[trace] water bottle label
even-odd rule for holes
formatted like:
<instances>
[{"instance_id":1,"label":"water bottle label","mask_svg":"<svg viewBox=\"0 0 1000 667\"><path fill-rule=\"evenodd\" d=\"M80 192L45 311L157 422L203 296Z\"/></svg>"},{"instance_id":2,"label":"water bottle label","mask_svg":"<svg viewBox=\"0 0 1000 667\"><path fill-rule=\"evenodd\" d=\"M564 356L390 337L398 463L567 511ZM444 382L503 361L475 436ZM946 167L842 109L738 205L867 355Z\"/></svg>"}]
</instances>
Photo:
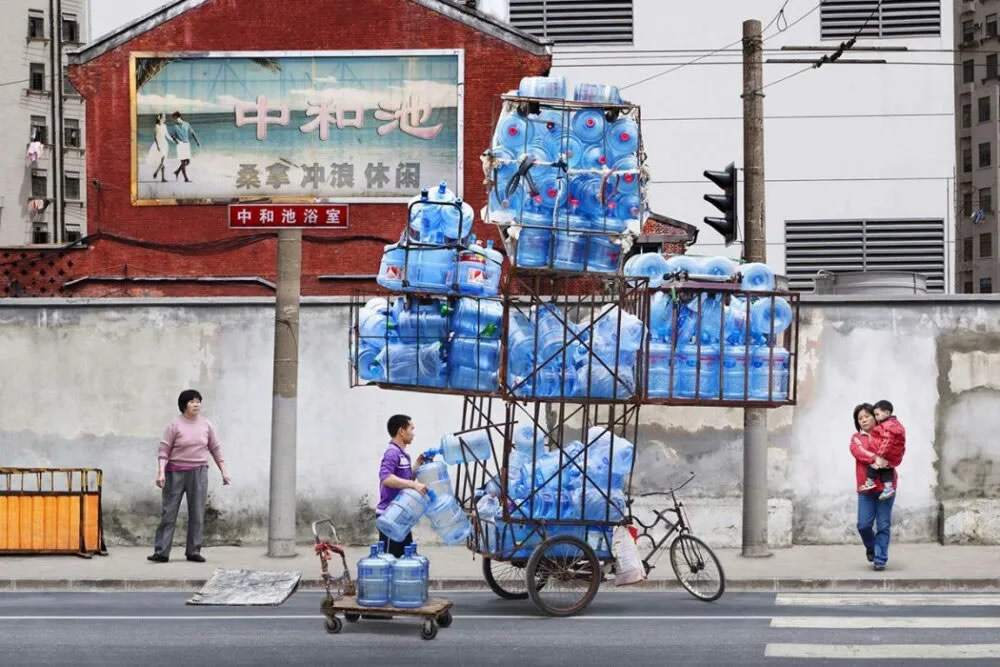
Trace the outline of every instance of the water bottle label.
<instances>
[{"instance_id":1,"label":"water bottle label","mask_svg":"<svg viewBox=\"0 0 1000 667\"><path fill-rule=\"evenodd\" d=\"M402 275L402 267L397 266L393 265L386 266L385 274L385 278L389 280L401 280L403 276Z\"/></svg>"},{"instance_id":2,"label":"water bottle label","mask_svg":"<svg viewBox=\"0 0 1000 667\"><path fill-rule=\"evenodd\" d=\"M465 283L471 284L484 285L486 282L486 275L485 270L476 268L468 268Z\"/></svg>"}]
</instances>

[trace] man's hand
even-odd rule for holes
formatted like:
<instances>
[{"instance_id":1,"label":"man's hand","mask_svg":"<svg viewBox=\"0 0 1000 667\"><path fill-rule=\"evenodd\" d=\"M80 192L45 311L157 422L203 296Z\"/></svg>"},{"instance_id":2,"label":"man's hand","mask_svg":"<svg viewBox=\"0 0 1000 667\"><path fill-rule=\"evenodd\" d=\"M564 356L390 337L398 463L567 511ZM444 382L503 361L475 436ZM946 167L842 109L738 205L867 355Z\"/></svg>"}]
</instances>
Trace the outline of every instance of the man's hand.
<instances>
[{"instance_id":1,"label":"man's hand","mask_svg":"<svg viewBox=\"0 0 1000 667\"><path fill-rule=\"evenodd\" d=\"M165 484L165 476L164 472L160 471L157 475L155 484L159 488L163 488Z\"/></svg>"},{"instance_id":2,"label":"man's hand","mask_svg":"<svg viewBox=\"0 0 1000 667\"><path fill-rule=\"evenodd\" d=\"M418 467L424 464L425 461L423 452L417 456L415 464Z\"/></svg>"},{"instance_id":3,"label":"man's hand","mask_svg":"<svg viewBox=\"0 0 1000 667\"><path fill-rule=\"evenodd\" d=\"M412 481L410 488L417 491L422 494L426 496L428 489L427 485L417 481Z\"/></svg>"}]
</instances>

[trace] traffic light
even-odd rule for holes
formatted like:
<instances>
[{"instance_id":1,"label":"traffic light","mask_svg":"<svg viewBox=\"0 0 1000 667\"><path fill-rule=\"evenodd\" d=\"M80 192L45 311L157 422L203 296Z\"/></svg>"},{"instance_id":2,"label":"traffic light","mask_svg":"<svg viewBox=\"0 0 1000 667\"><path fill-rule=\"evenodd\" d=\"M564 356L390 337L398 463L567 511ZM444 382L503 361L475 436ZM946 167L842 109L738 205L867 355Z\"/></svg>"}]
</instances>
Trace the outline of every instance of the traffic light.
<instances>
[{"instance_id":1,"label":"traffic light","mask_svg":"<svg viewBox=\"0 0 1000 667\"><path fill-rule=\"evenodd\" d=\"M720 187L725 194L710 194L704 195L704 199L712 204L723 213L725 217L718 217L706 216L703 221L720 233L723 237L727 246L734 242L737 232L737 186L736 169L734 163L730 163L723 171L704 171L704 176Z\"/></svg>"}]
</instances>

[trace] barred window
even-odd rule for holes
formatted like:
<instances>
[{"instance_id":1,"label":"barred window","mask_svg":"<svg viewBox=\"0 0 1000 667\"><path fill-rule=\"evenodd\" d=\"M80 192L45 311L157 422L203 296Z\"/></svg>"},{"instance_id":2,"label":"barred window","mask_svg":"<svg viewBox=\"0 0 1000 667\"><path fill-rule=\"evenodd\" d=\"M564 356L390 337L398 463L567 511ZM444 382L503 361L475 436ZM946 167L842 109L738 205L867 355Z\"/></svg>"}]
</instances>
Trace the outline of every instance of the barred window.
<instances>
[{"instance_id":1,"label":"barred window","mask_svg":"<svg viewBox=\"0 0 1000 667\"><path fill-rule=\"evenodd\" d=\"M589 44L598 43L631 45L633 41L633 0L510 0L510 22L516 27L559 44Z\"/></svg>"},{"instance_id":2,"label":"barred window","mask_svg":"<svg viewBox=\"0 0 1000 667\"><path fill-rule=\"evenodd\" d=\"M941 36L941 0L822 0L821 5L821 37L825 39L848 39L860 32L860 38L875 38L929 36Z\"/></svg>"}]
</instances>

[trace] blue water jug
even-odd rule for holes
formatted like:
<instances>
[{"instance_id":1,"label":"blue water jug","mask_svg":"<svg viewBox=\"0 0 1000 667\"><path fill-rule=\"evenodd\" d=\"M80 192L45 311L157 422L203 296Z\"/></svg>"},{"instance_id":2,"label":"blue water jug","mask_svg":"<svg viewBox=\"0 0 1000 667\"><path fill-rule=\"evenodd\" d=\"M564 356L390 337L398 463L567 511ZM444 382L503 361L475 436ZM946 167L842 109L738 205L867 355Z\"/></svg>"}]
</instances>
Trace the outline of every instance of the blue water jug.
<instances>
[{"instance_id":1,"label":"blue water jug","mask_svg":"<svg viewBox=\"0 0 1000 667\"><path fill-rule=\"evenodd\" d=\"M393 571L390 602L396 608L416 608L422 606L424 602L426 584L424 578L424 564L413 556L412 545L405 545L403 557L399 558L395 564Z\"/></svg>"},{"instance_id":2,"label":"blue water jug","mask_svg":"<svg viewBox=\"0 0 1000 667\"><path fill-rule=\"evenodd\" d=\"M498 376L497 372L454 364L449 364L448 371L448 386L453 389L472 391L492 392L498 388Z\"/></svg>"},{"instance_id":3,"label":"blue water jug","mask_svg":"<svg viewBox=\"0 0 1000 667\"><path fill-rule=\"evenodd\" d=\"M595 144L603 141L606 123L604 113L599 109L583 109L576 112L573 116L571 125L573 133L583 142L589 144Z\"/></svg>"},{"instance_id":4,"label":"blue water jug","mask_svg":"<svg viewBox=\"0 0 1000 667\"><path fill-rule=\"evenodd\" d=\"M507 365L508 371L521 376L525 376L533 370L536 348L535 329L528 319L520 313L513 311L510 321L507 343ZM537 341L540 349L542 341Z\"/></svg>"},{"instance_id":5,"label":"blue water jug","mask_svg":"<svg viewBox=\"0 0 1000 667\"><path fill-rule=\"evenodd\" d=\"M586 174L574 176L570 183L570 197L578 203L577 213L591 220L602 220L608 215L607 208L606 195L610 193L611 185L607 183L604 196L600 193L602 180L600 176Z\"/></svg>"},{"instance_id":6,"label":"blue water jug","mask_svg":"<svg viewBox=\"0 0 1000 667\"><path fill-rule=\"evenodd\" d=\"M463 542L471 532L471 525L466 514L461 508L453 495L439 496L432 492L428 494L430 499L426 511L426 515L435 531L445 544L454 545Z\"/></svg>"},{"instance_id":7,"label":"blue water jug","mask_svg":"<svg viewBox=\"0 0 1000 667\"><path fill-rule=\"evenodd\" d=\"M741 345L746 343L747 337L747 321L748 317L746 300L742 297L732 296L729 303L725 308L725 321L724 325L725 329L724 334L726 343L732 345Z\"/></svg>"},{"instance_id":8,"label":"blue water jug","mask_svg":"<svg viewBox=\"0 0 1000 667\"><path fill-rule=\"evenodd\" d=\"M432 310L407 309L401 311L398 315L395 329L398 336L403 342L411 342L444 339L448 334L448 319L446 315Z\"/></svg>"},{"instance_id":9,"label":"blue water jug","mask_svg":"<svg viewBox=\"0 0 1000 667\"><path fill-rule=\"evenodd\" d=\"M776 283L773 270L765 264L759 263L746 263L739 268L742 275L742 288L747 291L774 291Z\"/></svg>"},{"instance_id":10,"label":"blue water jug","mask_svg":"<svg viewBox=\"0 0 1000 667\"><path fill-rule=\"evenodd\" d=\"M654 398L667 398L671 396L671 381L670 374L671 344L662 342L651 342L648 347L648 368L647 395Z\"/></svg>"},{"instance_id":11,"label":"blue water jug","mask_svg":"<svg viewBox=\"0 0 1000 667\"><path fill-rule=\"evenodd\" d=\"M430 203L429 191L425 188L419 197L411 199L409 209L410 213L409 226L411 239L427 244L438 244L444 241L441 224L440 206Z\"/></svg>"},{"instance_id":12,"label":"blue water jug","mask_svg":"<svg viewBox=\"0 0 1000 667\"><path fill-rule=\"evenodd\" d=\"M449 464L454 465L462 463L471 463L472 460L487 461L493 456L493 450L489 430L485 428L471 431L457 435L453 434L445 434L441 439L438 450Z\"/></svg>"},{"instance_id":13,"label":"blue water jug","mask_svg":"<svg viewBox=\"0 0 1000 667\"><path fill-rule=\"evenodd\" d=\"M635 156L626 156L615 161L612 165L612 170L617 173L612 177L615 181L618 192L624 195L633 195L638 196L640 191L639 186L638 162Z\"/></svg>"},{"instance_id":14,"label":"blue water jug","mask_svg":"<svg viewBox=\"0 0 1000 667\"><path fill-rule=\"evenodd\" d=\"M634 376L635 372L633 366L618 364L617 374L613 363L601 363L595 360L589 367L585 366L577 370L577 381L580 386L579 395L585 396L588 386L590 398L623 400L629 398L633 395L635 387Z\"/></svg>"},{"instance_id":15,"label":"blue water jug","mask_svg":"<svg viewBox=\"0 0 1000 667\"><path fill-rule=\"evenodd\" d=\"M650 300L649 318L650 322L650 340L671 342L673 328L674 302L669 292L655 291Z\"/></svg>"},{"instance_id":16,"label":"blue water jug","mask_svg":"<svg viewBox=\"0 0 1000 667\"><path fill-rule=\"evenodd\" d=\"M417 481L422 483L439 495L446 495L453 492L453 486L448 471L448 466L445 461L437 460L431 460L434 456L433 452L429 458L425 452L425 463L415 469L414 477Z\"/></svg>"},{"instance_id":17,"label":"blue water jug","mask_svg":"<svg viewBox=\"0 0 1000 667\"><path fill-rule=\"evenodd\" d=\"M609 164L602 145L596 144L590 144L585 147L581 167L583 169L591 169L600 170Z\"/></svg>"},{"instance_id":18,"label":"blue water jug","mask_svg":"<svg viewBox=\"0 0 1000 667\"><path fill-rule=\"evenodd\" d=\"M579 510L582 505L583 511L583 518L587 520L605 522L603 521L616 522L621 521L624 515L626 504L624 493L619 489L614 489L608 494L606 488L597 488L590 485L586 485L575 491L572 500L573 506Z\"/></svg>"},{"instance_id":19,"label":"blue water jug","mask_svg":"<svg viewBox=\"0 0 1000 667\"><path fill-rule=\"evenodd\" d=\"M378 550L376 545L371 545L369 556L358 560L358 593L357 600L359 605L372 607L389 605L391 581L391 565L386 561L378 557Z\"/></svg>"},{"instance_id":20,"label":"blue water jug","mask_svg":"<svg viewBox=\"0 0 1000 667\"><path fill-rule=\"evenodd\" d=\"M728 278L734 275L736 268L733 262L729 258L722 256L710 256L702 259L699 266L699 274Z\"/></svg>"},{"instance_id":21,"label":"blue water jug","mask_svg":"<svg viewBox=\"0 0 1000 667\"><path fill-rule=\"evenodd\" d=\"M377 359L382 349L381 347L372 347L365 345L359 349L357 364L359 379L366 382L379 382L385 380L381 366L377 363Z\"/></svg>"},{"instance_id":22,"label":"blue water jug","mask_svg":"<svg viewBox=\"0 0 1000 667\"><path fill-rule=\"evenodd\" d=\"M409 279L411 289L428 292L447 293L453 289L456 267L456 250L452 248L444 248L442 249L427 249L411 250L409 259L410 269L416 268L416 276Z\"/></svg>"},{"instance_id":23,"label":"blue water jug","mask_svg":"<svg viewBox=\"0 0 1000 667\"><path fill-rule=\"evenodd\" d=\"M722 349L722 357L720 362L723 368L723 378L722 395L724 399L735 400L744 400L748 397L746 392L747 362L747 348L743 345L725 345Z\"/></svg>"},{"instance_id":24,"label":"blue water jug","mask_svg":"<svg viewBox=\"0 0 1000 667\"><path fill-rule=\"evenodd\" d=\"M401 291L402 283L406 276L407 260L405 249L393 244L385 245L377 279L378 284L392 291Z\"/></svg>"},{"instance_id":25,"label":"blue water jug","mask_svg":"<svg viewBox=\"0 0 1000 667\"><path fill-rule=\"evenodd\" d=\"M482 295L487 291L489 284L487 269L487 257L480 247L473 246L458 252L458 288L461 294Z\"/></svg>"},{"instance_id":26,"label":"blue water jug","mask_svg":"<svg viewBox=\"0 0 1000 667\"><path fill-rule=\"evenodd\" d=\"M635 156L638 150L639 138L639 127L633 119L623 118L616 121L607 127L605 142L606 148L610 161L614 162L628 156Z\"/></svg>"},{"instance_id":27,"label":"blue water jug","mask_svg":"<svg viewBox=\"0 0 1000 667\"><path fill-rule=\"evenodd\" d=\"M459 298L450 319L451 330L458 336L468 338L499 339L502 331L503 306L502 302L489 299L478 299L467 297Z\"/></svg>"},{"instance_id":28,"label":"blue water jug","mask_svg":"<svg viewBox=\"0 0 1000 667\"><path fill-rule=\"evenodd\" d=\"M465 243L471 234L474 221L474 212L471 206L460 198L456 198L452 204L442 205L439 212L441 232L445 241Z\"/></svg>"},{"instance_id":29,"label":"blue water jug","mask_svg":"<svg viewBox=\"0 0 1000 667\"><path fill-rule=\"evenodd\" d=\"M561 486L574 486L582 474L578 467L569 462L576 452L567 447L567 451L562 451L562 468L560 464L560 452L556 450L537 456L534 462L534 487L536 491L544 488L555 489ZM526 462L522 469L525 477L530 479L531 473L531 462ZM583 467L582 454L574 459Z\"/></svg>"},{"instance_id":30,"label":"blue water jug","mask_svg":"<svg viewBox=\"0 0 1000 667\"><path fill-rule=\"evenodd\" d=\"M620 192L608 202L609 214L613 214L615 218L622 221L622 227L626 226L633 220L639 221L643 219L643 214L644 208L639 194L632 194L625 192ZM612 210L611 203L615 203Z\"/></svg>"},{"instance_id":31,"label":"blue water jug","mask_svg":"<svg viewBox=\"0 0 1000 667\"><path fill-rule=\"evenodd\" d=\"M440 341L418 345L418 376L416 384L420 386L442 388L447 386L448 375L444 352L446 346Z\"/></svg>"},{"instance_id":32,"label":"blue water jug","mask_svg":"<svg viewBox=\"0 0 1000 667\"><path fill-rule=\"evenodd\" d=\"M781 297L764 297L754 302L751 306L750 313L752 334L757 341L771 340L773 320L773 340L777 340L789 326L793 318L793 312L791 307L785 299Z\"/></svg>"},{"instance_id":33,"label":"blue water jug","mask_svg":"<svg viewBox=\"0 0 1000 667\"><path fill-rule=\"evenodd\" d=\"M418 546L416 542L409 545L412 549L412 556L421 562L424 568L424 572L423 576L425 585L424 590L424 600L429 599L429 558L418 553Z\"/></svg>"},{"instance_id":34,"label":"blue water jug","mask_svg":"<svg viewBox=\"0 0 1000 667\"><path fill-rule=\"evenodd\" d=\"M588 270L605 273L617 273L620 264L622 248L620 244L616 243L609 237L595 235L590 238L588 254Z\"/></svg>"},{"instance_id":35,"label":"blue water jug","mask_svg":"<svg viewBox=\"0 0 1000 667\"><path fill-rule=\"evenodd\" d=\"M705 344L701 345L700 358L697 345L689 344L678 347L678 360L679 380L676 393L681 397L694 398L697 384L697 397L702 398L718 398L720 393L719 376L719 349L717 345Z\"/></svg>"},{"instance_id":36,"label":"blue water jug","mask_svg":"<svg viewBox=\"0 0 1000 667\"><path fill-rule=\"evenodd\" d=\"M587 83L580 83L574 88L573 101L615 104L621 104L622 102L618 87L610 85Z\"/></svg>"},{"instance_id":37,"label":"blue water jug","mask_svg":"<svg viewBox=\"0 0 1000 667\"><path fill-rule=\"evenodd\" d=\"M524 153L532 141L534 130L534 125L521 116L515 113L511 113L502 116L497 126L494 143L498 143L517 155Z\"/></svg>"},{"instance_id":38,"label":"blue water jug","mask_svg":"<svg viewBox=\"0 0 1000 667\"><path fill-rule=\"evenodd\" d=\"M567 133L562 130L568 125L569 118L568 114L564 116L562 111L555 109L541 109L538 114L529 115L528 119L534 126L534 142L555 146L555 153L562 152L559 143Z\"/></svg>"},{"instance_id":39,"label":"blue water jug","mask_svg":"<svg viewBox=\"0 0 1000 667\"><path fill-rule=\"evenodd\" d=\"M693 275L697 275L700 269L700 264L697 258L684 255L673 255L667 259L667 273L675 274L680 273L685 273Z\"/></svg>"},{"instance_id":40,"label":"blue water jug","mask_svg":"<svg viewBox=\"0 0 1000 667\"><path fill-rule=\"evenodd\" d=\"M559 231L554 234L554 243L552 257L552 265L556 268L567 271L583 271L586 254L587 238L586 234L581 234Z\"/></svg>"},{"instance_id":41,"label":"blue water jug","mask_svg":"<svg viewBox=\"0 0 1000 667\"><path fill-rule=\"evenodd\" d=\"M518 91L518 96L540 98L559 99L561 100L566 98L566 82L564 77L560 76L529 76L521 79Z\"/></svg>"},{"instance_id":42,"label":"blue water jug","mask_svg":"<svg viewBox=\"0 0 1000 667\"><path fill-rule=\"evenodd\" d=\"M645 338L646 328L642 321L633 314L622 310L616 305L609 305L603 307L595 319L594 332L595 347L601 348L605 342L614 349L615 338L618 342L617 349L625 351L637 351ZM613 358L614 354L608 355Z\"/></svg>"},{"instance_id":43,"label":"blue water jug","mask_svg":"<svg viewBox=\"0 0 1000 667\"><path fill-rule=\"evenodd\" d=\"M752 399L782 401L788 399L789 361L789 353L785 348L760 346L751 349L750 394ZM769 377L773 388L773 393L769 393Z\"/></svg>"},{"instance_id":44,"label":"blue water jug","mask_svg":"<svg viewBox=\"0 0 1000 667\"><path fill-rule=\"evenodd\" d=\"M380 311L362 309L359 313L360 344L376 347L384 346L389 339L398 338L398 330L396 317L387 308Z\"/></svg>"},{"instance_id":45,"label":"blue water jug","mask_svg":"<svg viewBox=\"0 0 1000 667\"><path fill-rule=\"evenodd\" d=\"M535 492L526 504L526 509L531 518L540 519L555 519L566 520L579 518L579 511L573 517L573 503L572 492L568 490L557 490L543 489Z\"/></svg>"},{"instance_id":46,"label":"blue water jug","mask_svg":"<svg viewBox=\"0 0 1000 667\"><path fill-rule=\"evenodd\" d=\"M498 295L502 276L504 254L494 248L494 242L492 239L487 241L485 250L487 274L487 285L484 291L484 296L494 296Z\"/></svg>"},{"instance_id":47,"label":"blue water jug","mask_svg":"<svg viewBox=\"0 0 1000 667\"><path fill-rule=\"evenodd\" d=\"M568 168L573 169L578 169L582 168L586 145L576 136L570 135L563 141L561 153L565 158Z\"/></svg>"},{"instance_id":48,"label":"blue water jug","mask_svg":"<svg viewBox=\"0 0 1000 667\"><path fill-rule=\"evenodd\" d=\"M412 489L403 489L395 497L383 513L376 518L376 525L379 531L395 542L402 542L411 531L427 508L428 499L422 494Z\"/></svg>"},{"instance_id":49,"label":"blue water jug","mask_svg":"<svg viewBox=\"0 0 1000 667\"><path fill-rule=\"evenodd\" d=\"M500 345L500 340L485 340L477 338L453 337L449 344L448 351L448 363L464 366L486 372L494 373L499 369Z\"/></svg>"},{"instance_id":50,"label":"blue water jug","mask_svg":"<svg viewBox=\"0 0 1000 667\"><path fill-rule=\"evenodd\" d=\"M693 309L700 310L700 335L703 343L718 344L723 336L723 306L720 294L703 294L699 295L698 299L692 301L687 305Z\"/></svg>"},{"instance_id":51,"label":"blue water jug","mask_svg":"<svg viewBox=\"0 0 1000 667\"><path fill-rule=\"evenodd\" d=\"M481 543L480 550L484 553L493 553L499 550L495 521L501 512L501 507L495 492L484 494L477 504L477 514L479 521Z\"/></svg>"},{"instance_id":52,"label":"blue water jug","mask_svg":"<svg viewBox=\"0 0 1000 667\"><path fill-rule=\"evenodd\" d=\"M390 587L391 585L391 574L397 560L394 555L386 551L387 546L385 542L381 541L376 544L378 557L388 563L390 567Z\"/></svg>"},{"instance_id":53,"label":"blue water jug","mask_svg":"<svg viewBox=\"0 0 1000 667\"><path fill-rule=\"evenodd\" d=\"M547 451L545 448L546 438L544 429L541 428L532 423L519 424L514 430L513 437L516 451L524 453L525 456L529 456L532 451L537 455L543 454Z\"/></svg>"},{"instance_id":54,"label":"blue water jug","mask_svg":"<svg viewBox=\"0 0 1000 667\"><path fill-rule=\"evenodd\" d=\"M650 253L635 254L626 264L624 268L624 273L628 277L648 278L650 287L659 287L663 282L664 275L668 272L670 268L667 259L658 253Z\"/></svg>"},{"instance_id":55,"label":"blue water jug","mask_svg":"<svg viewBox=\"0 0 1000 667\"><path fill-rule=\"evenodd\" d=\"M374 360L379 369L373 371L383 375L389 383L411 385L417 385L418 367L418 345L414 342L400 342L390 341Z\"/></svg>"}]
</instances>

